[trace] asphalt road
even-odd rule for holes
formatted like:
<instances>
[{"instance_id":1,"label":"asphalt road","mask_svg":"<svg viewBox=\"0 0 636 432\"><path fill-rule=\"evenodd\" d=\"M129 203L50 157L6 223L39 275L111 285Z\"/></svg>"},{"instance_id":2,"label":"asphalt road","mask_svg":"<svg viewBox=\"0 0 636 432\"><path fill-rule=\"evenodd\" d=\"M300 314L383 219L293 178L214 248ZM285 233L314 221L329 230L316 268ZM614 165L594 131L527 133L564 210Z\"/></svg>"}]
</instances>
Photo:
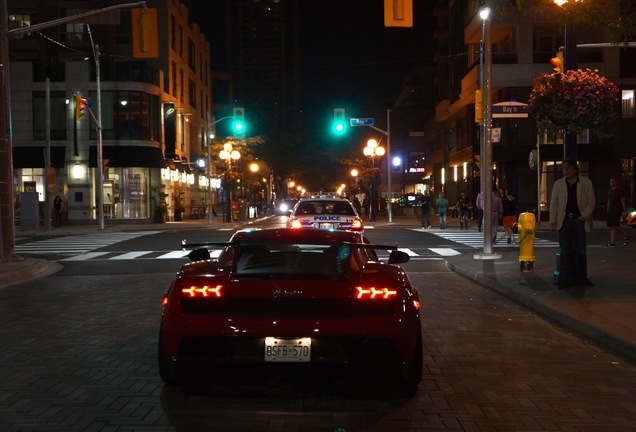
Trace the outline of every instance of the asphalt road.
<instances>
[{"instance_id":1,"label":"asphalt road","mask_svg":"<svg viewBox=\"0 0 636 432\"><path fill-rule=\"evenodd\" d=\"M3 351L0 361L0 431L427 431L431 430L636 431L636 368L627 364L534 315L530 311L446 269L442 255L431 250L471 253L475 250L429 233L400 228L368 230L371 241L395 243L410 250L413 259L405 265L414 286L418 288L422 300L425 374L416 396L401 400L386 387L342 377L310 377L282 372L271 376L233 375L218 383L203 383L190 389L164 388L156 371L156 350L161 294L184 259L171 256L182 238L226 240L230 232L205 229L200 231L149 233L77 254L59 249L47 257L59 260L65 269L48 277L0 289L0 313L5 323L0 329L0 341Z\"/></svg>"}]
</instances>

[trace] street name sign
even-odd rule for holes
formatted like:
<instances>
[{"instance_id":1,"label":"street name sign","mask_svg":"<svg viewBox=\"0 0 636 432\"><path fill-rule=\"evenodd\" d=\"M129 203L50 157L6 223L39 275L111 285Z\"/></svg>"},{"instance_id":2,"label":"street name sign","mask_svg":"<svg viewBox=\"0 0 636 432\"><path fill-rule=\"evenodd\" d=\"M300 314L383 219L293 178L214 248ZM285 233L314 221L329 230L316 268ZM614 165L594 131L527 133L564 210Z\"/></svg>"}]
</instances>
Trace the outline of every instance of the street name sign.
<instances>
[{"instance_id":1,"label":"street name sign","mask_svg":"<svg viewBox=\"0 0 636 432\"><path fill-rule=\"evenodd\" d=\"M529 111L528 105L520 102L511 101L509 102L505 102L497 103L492 105L492 118L527 118Z\"/></svg>"},{"instance_id":2,"label":"street name sign","mask_svg":"<svg viewBox=\"0 0 636 432\"><path fill-rule=\"evenodd\" d=\"M358 126L370 126L374 125L374 119L372 118L351 118L350 121L350 125L351 127Z\"/></svg>"}]
</instances>

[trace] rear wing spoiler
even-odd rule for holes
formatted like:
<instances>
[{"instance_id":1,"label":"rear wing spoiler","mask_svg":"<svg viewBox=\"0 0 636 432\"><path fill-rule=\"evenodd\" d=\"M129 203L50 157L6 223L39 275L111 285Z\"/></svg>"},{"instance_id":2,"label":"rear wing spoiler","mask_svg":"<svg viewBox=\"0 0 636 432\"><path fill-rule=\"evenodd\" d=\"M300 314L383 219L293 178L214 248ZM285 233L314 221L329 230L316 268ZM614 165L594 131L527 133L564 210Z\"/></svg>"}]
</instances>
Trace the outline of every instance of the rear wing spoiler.
<instances>
[{"instance_id":1,"label":"rear wing spoiler","mask_svg":"<svg viewBox=\"0 0 636 432\"><path fill-rule=\"evenodd\" d=\"M191 251L187 256L193 261L198 261L210 259L209 247L226 247L235 245L238 242L214 242L192 243L188 244L185 239L181 241L181 246L184 251L191 249ZM364 243L359 243L343 242L343 244L352 247L364 249L385 250L391 250L388 263L393 264L404 263L409 261L410 257L407 253L398 250L397 244L393 245L387 245Z\"/></svg>"}]
</instances>

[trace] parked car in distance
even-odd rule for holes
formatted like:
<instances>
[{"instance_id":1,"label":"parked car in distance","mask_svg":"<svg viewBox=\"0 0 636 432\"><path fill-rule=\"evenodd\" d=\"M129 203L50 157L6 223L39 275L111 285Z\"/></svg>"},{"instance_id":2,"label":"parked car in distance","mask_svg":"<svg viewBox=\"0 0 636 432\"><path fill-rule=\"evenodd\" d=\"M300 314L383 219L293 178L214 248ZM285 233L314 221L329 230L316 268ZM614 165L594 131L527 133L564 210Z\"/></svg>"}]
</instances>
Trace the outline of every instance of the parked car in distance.
<instances>
[{"instance_id":1,"label":"parked car in distance","mask_svg":"<svg viewBox=\"0 0 636 432\"><path fill-rule=\"evenodd\" d=\"M228 242L182 245L187 248L196 248L189 255L192 261L181 268L163 297L158 345L158 363L160 376L166 385L181 385L190 377L198 381L204 376L213 381L224 377L228 370L241 371L301 370L303 376L314 370L366 372L365 378L388 378L401 392L412 394L421 380L423 352L419 296L400 264L408 261L409 256L393 246L371 244L361 233L321 229L268 228L237 231ZM379 260L375 250L391 250L386 263ZM223 248L217 259L210 259L210 248Z\"/></svg>"}]
</instances>

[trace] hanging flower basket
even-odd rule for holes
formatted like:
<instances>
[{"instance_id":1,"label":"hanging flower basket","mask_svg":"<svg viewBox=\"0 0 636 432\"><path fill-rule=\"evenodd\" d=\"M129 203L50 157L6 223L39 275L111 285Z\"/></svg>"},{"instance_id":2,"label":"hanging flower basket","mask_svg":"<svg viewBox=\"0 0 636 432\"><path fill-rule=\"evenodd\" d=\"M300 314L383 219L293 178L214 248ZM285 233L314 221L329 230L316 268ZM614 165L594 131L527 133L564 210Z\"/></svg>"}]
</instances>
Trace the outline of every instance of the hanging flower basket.
<instances>
[{"instance_id":1,"label":"hanging flower basket","mask_svg":"<svg viewBox=\"0 0 636 432\"><path fill-rule=\"evenodd\" d=\"M565 73L543 74L534 80L534 84L529 99L530 110L540 128L552 127L563 128L569 132L578 133L586 129L590 130L598 135L603 135L603 131L609 122L616 118L615 104L618 96L618 87L604 77L598 76L598 70L569 70Z\"/></svg>"}]
</instances>

